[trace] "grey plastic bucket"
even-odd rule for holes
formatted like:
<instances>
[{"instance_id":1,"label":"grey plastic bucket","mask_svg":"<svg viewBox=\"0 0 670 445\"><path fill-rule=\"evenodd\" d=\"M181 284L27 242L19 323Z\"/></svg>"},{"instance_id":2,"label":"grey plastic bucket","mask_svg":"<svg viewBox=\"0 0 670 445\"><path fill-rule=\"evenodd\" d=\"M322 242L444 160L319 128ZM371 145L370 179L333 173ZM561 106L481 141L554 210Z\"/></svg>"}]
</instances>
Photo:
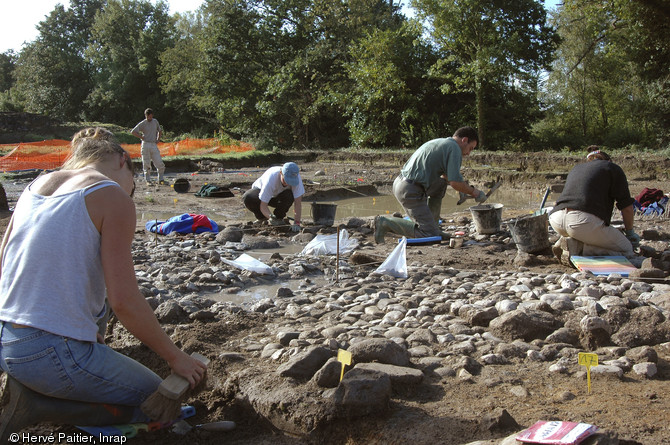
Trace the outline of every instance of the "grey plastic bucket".
<instances>
[{"instance_id":1,"label":"grey plastic bucket","mask_svg":"<svg viewBox=\"0 0 670 445\"><path fill-rule=\"evenodd\" d=\"M497 233L500 229L502 218L502 214L503 204L480 204L480 205L469 207L474 221L477 233L482 234L490 234Z\"/></svg>"},{"instance_id":2,"label":"grey plastic bucket","mask_svg":"<svg viewBox=\"0 0 670 445\"><path fill-rule=\"evenodd\" d=\"M545 250L551 246L548 235L548 213L543 213L538 215L531 215L522 217L512 220L508 223L513 240L520 251L528 253L535 253Z\"/></svg>"},{"instance_id":3,"label":"grey plastic bucket","mask_svg":"<svg viewBox=\"0 0 670 445\"><path fill-rule=\"evenodd\" d=\"M319 225L332 226L334 222L336 213L336 209L337 205L333 204L313 203L311 205L311 214L315 225Z\"/></svg>"}]
</instances>

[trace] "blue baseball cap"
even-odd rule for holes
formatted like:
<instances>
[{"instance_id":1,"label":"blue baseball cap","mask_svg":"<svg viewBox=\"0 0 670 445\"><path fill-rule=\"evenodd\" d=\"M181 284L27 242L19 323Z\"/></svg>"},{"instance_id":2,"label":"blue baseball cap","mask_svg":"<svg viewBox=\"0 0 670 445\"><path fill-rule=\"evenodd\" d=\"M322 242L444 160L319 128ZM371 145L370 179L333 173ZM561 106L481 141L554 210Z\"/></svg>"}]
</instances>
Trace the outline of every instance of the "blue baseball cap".
<instances>
[{"instance_id":1,"label":"blue baseball cap","mask_svg":"<svg viewBox=\"0 0 670 445\"><path fill-rule=\"evenodd\" d=\"M299 169L298 165L293 162L286 162L282 167L282 171L285 181L289 186L293 187L298 186L299 182L299 173L300 169Z\"/></svg>"}]
</instances>

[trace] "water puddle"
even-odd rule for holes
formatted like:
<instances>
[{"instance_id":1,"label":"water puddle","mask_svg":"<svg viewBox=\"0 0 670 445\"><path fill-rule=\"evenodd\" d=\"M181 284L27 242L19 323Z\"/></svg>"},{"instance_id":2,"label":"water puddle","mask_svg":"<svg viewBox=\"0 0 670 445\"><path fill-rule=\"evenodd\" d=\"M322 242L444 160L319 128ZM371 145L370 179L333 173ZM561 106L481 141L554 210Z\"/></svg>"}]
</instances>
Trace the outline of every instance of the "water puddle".
<instances>
[{"instance_id":1,"label":"water puddle","mask_svg":"<svg viewBox=\"0 0 670 445\"><path fill-rule=\"evenodd\" d=\"M391 214L395 212L406 213L393 195L381 195L379 196L348 198L341 200L332 200L325 203L337 204L336 219L348 219L354 217L371 217L377 215ZM504 209L515 210L539 207L543 196L535 192L521 193L514 191L497 190L486 203L503 203ZM472 198L457 206L458 197L455 191L449 189L442 202L441 213L443 217L460 212L467 212L471 206L478 205ZM303 214L310 216L310 203L306 202L303 208ZM552 199L550 194L548 201Z\"/></svg>"},{"instance_id":2,"label":"water puddle","mask_svg":"<svg viewBox=\"0 0 670 445\"><path fill-rule=\"evenodd\" d=\"M327 281L324 276L310 276L301 279L282 281L249 287L240 291L235 294L226 293L225 291L218 293L211 293L203 295L207 298L220 302L229 302L244 306L248 306L266 298L274 298L279 288L288 288L295 292L295 291L313 288L322 288L326 285Z\"/></svg>"}]
</instances>

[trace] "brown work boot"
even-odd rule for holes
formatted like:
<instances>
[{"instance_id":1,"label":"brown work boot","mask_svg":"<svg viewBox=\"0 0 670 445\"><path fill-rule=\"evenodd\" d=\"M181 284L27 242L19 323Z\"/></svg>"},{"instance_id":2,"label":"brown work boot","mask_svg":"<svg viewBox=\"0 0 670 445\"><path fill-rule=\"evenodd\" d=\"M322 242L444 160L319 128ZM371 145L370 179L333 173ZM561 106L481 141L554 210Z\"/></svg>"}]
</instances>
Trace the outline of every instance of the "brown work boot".
<instances>
[{"instance_id":1,"label":"brown work boot","mask_svg":"<svg viewBox=\"0 0 670 445\"><path fill-rule=\"evenodd\" d=\"M552 251L554 255L559 262L560 264L561 260L563 251L561 244L563 237L561 236L554 244L552 247Z\"/></svg>"},{"instance_id":2,"label":"brown work boot","mask_svg":"<svg viewBox=\"0 0 670 445\"><path fill-rule=\"evenodd\" d=\"M560 263L567 266L573 267L573 266L570 260L571 257L577 255L577 256L582 255L584 243L573 238L561 236L557 242L552 247L552 251Z\"/></svg>"},{"instance_id":3,"label":"brown work boot","mask_svg":"<svg viewBox=\"0 0 670 445\"><path fill-rule=\"evenodd\" d=\"M137 409L136 407L95 403L74 401L50 397L38 393L23 385L10 376L7 376L5 391L9 393L9 400L2 410L2 415L0 419L0 443L8 443L9 434L20 432L23 428L43 422L62 424L90 426L124 424L130 422ZM3 394L3 399L7 398Z\"/></svg>"}]
</instances>

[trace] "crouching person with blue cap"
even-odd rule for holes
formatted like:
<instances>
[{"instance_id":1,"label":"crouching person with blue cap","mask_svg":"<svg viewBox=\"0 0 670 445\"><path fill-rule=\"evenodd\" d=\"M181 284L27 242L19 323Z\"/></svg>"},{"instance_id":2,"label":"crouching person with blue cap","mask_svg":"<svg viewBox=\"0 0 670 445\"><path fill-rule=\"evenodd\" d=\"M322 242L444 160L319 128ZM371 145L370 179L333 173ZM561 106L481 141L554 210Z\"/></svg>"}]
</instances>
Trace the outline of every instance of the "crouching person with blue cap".
<instances>
[{"instance_id":1,"label":"crouching person with blue cap","mask_svg":"<svg viewBox=\"0 0 670 445\"><path fill-rule=\"evenodd\" d=\"M284 220L290 207L294 204L294 220L290 230L294 232L300 232L302 205L302 198L305 192L300 173L300 167L295 162L288 162L281 166L271 167L259 178L252 184L252 188L243 195L243 202L246 208L253 212L258 222L269 221L274 226L285 224ZM269 207L273 207L275 211L271 213Z\"/></svg>"}]
</instances>

